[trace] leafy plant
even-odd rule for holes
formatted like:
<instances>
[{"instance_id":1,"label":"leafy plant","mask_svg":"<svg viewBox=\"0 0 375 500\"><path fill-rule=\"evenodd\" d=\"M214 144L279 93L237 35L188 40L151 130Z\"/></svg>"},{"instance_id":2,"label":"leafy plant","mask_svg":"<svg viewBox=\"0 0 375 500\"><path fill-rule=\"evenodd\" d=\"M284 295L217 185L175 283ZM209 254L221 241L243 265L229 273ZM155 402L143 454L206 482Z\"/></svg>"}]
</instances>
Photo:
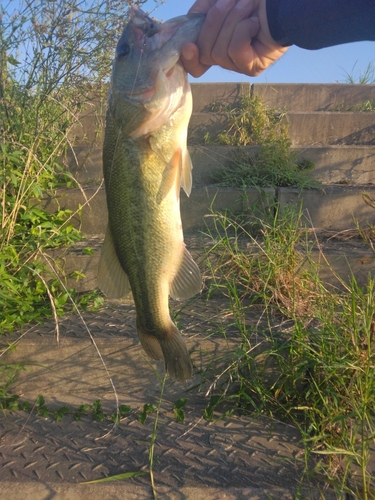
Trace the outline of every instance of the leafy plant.
<instances>
[{"instance_id":1,"label":"leafy plant","mask_svg":"<svg viewBox=\"0 0 375 500\"><path fill-rule=\"evenodd\" d=\"M284 140L287 145L289 143L288 134L288 125L286 119L286 114L285 110L279 111L264 104L258 96L244 97L238 106L230 107L214 107L214 111L220 111L226 115L229 123L227 130L218 134L216 138L209 140L216 144L221 144L239 146L259 145L265 143L271 143L277 140Z\"/></svg>"},{"instance_id":2,"label":"leafy plant","mask_svg":"<svg viewBox=\"0 0 375 500\"><path fill-rule=\"evenodd\" d=\"M183 423L185 419L185 416L183 408L185 407L187 401L186 398L180 398L174 403L174 407L173 409L175 418L177 422L179 422Z\"/></svg>"},{"instance_id":3,"label":"leafy plant","mask_svg":"<svg viewBox=\"0 0 375 500\"><path fill-rule=\"evenodd\" d=\"M151 404L144 404L143 410L138 414L138 421L142 423L143 424L145 424L147 417L150 414L156 409L155 405Z\"/></svg>"},{"instance_id":4,"label":"leafy plant","mask_svg":"<svg viewBox=\"0 0 375 500\"><path fill-rule=\"evenodd\" d=\"M76 292L59 285L59 281L48 257L48 249L70 244L81 238L80 231L71 224L73 216L80 213L80 206L75 213L57 208L54 214L42 209L39 202L47 194L53 200L56 188L76 186L75 180L65 167L63 161L67 148L71 147L71 129L79 123L80 112L94 107L94 100L107 91L103 82L108 81L112 56L129 2L97 0L93 2L70 0L42 2L26 2L19 0L0 7L0 134L1 235L0 246L0 334L11 331L30 321L38 321L51 314L59 315L70 305L69 296L78 300ZM81 301L84 306L90 301L86 298ZM77 280L83 276L76 274Z\"/></svg>"},{"instance_id":5,"label":"leafy plant","mask_svg":"<svg viewBox=\"0 0 375 500\"><path fill-rule=\"evenodd\" d=\"M291 150L291 145L288 133L288 123L285 111L279 111L264 104L258 96L243 98L238 107L230 108L221 108L220 111L226 114L229 123L228 128L214 139L206 136L206 141L211 143L236 146L259 146L258 151L251 153L245 148L237 148L224 168L218 171L215 181L218 185L234 187L290 187L307 188L316 187L320 184L311 177L310 171L315 167L311 160L297 158L297 153Z\"/></svg>"}]
</instances>

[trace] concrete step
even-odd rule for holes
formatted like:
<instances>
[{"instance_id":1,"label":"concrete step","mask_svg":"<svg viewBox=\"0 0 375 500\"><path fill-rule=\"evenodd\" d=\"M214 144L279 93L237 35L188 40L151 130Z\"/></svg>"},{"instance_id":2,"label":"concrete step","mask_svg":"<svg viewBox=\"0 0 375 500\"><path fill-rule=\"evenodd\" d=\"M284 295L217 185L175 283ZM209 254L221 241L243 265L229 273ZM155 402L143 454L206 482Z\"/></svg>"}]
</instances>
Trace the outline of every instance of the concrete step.
<instances>
[{"instance_id":1,"label":"concrete step","mask_svg":"<svg viewBox=\"0 0 375 500\"><path fill-rule=\"evenodd\" d=\"M193 101L193 113L202 112L212 112L212 105L234 106L239 104L244 97L251 97L253 86L249 83L219 83L192 83L191 86Z\"/></svg>"},{"instance_id":2,"label":"concrete step","mask_svg":"<svg viewBox=\"0 0 375 500\"><path fill-rule=\"evenodd\" d=\"M375 199L375 187L371 186L354 187L329 185L320 190L299 190L288 188L279 188L276 192L272 189L259 190L255 189L238 189L211 187L194 189L189 200L183 193L181 197L181 213L184 232L187 237L194 240L200 234L215 234L215 219L212 215L213 212L226 214L230 217L237 217L248 222L263 218L265 213L272 208L273 203L278 201L281 215L290 206L303 212L303 223L319 234L328 234L333 237L358 235L357 223L365 230L375 226L375 210L365 203L362 197L364 190ZM58 206L63 209L77 210L82 205L82 218L77 212L73 217L73 223L82 230L86 238L84 242L66 250L50 251L50 257L59 262L67 275L80 270L86 277L77 283L75 277L69 280L69 286L82 291L94 289L96 285L99 251L107 223L107 209L104 189L87 188L84 192L78 189L62 191L58 200L48 199L43 200L42 207L54 211ZM357 279L364 282L369 272L375 273L375 262L374 255L362 242L357 246L328 246L328 265L322 257L320 248L316 247L313 259L322 264L321 275L327 283L338 286L336 274L347 280L350 275L349 269L353 270ZM205 252L202 245L197 249L195 244L194 257L199 261L203 261ZM93 249L93 254L86 255L83 249L87 246ZM90 201L85 206L85 197Z\"/></svg>"},{"instance_id":3,"label":"concrete step","mask_svg":"<svg viewBox=\"0 0 375 500\"><path fill-rule=\"evenodd\" d=\"M314 162L315 167L311 174L323 184L336 184L363 185L375 182L375 171L374 167L375 155L375 146L334 146L298 146L291 149L297 152L299 159L307 158ZM238 149L237 147L225 146L219 146L191 145L189 149L194 167L193 172L193 186L200 186L209 185L215 182L215 176L218 170L224 168ZM89 185L98 185L102 180L102 147L76 146L67 153L66 163L69 169L80 184ZM254 155L259 151L259 147L239 147L247 151L249 155Z\"/></svg>"},{"instance_id":4,"label":"concrete step","mask_svg":"<svg viewBox=\"0 0 375 500\"><path fill-rule=\"evenodd\" d=\"M214 186L198 187L193 190L189 198L181 191L181 215L184 231L201 230L212 225L211 212L226 212L239 215L245 214L248 220L262 215L265 209L277 200L282 211L286 206L292 205L305 211L309 225L317 230L341 231L356 229L355 220L363 225L370 224L375 226L375 210L363 201L363 192L367 192L371 197L375 198L375 186L360 186L326 185L319 189L301 190L293 188L278 188L276 192L271 188L258 189L254 188L229 188ZM77 212L72 218L73 223L82 230L84 235L104 234L107 222L106 191L102 188L71 189L59 191L57 199L52 197L46 197L38 204L43 208L52 212L59 208L68 209Z\"/></svg>"},{"instance_id":5,"label":"concrete step","mask_svg":"<svg viewBox=\"0 0 375 500\"><path fill-rule=\"evenodd\" d=\"M310 260L318 266L320 278L326 286L330 286L336 289L342 289L344 283L349 284L353 274L360 286L366 286L369 274L375 275L375 254L353 231L351 239L347 231L336 237L327 232L318 234L311 233L309 255L302 247L297 249L305 259L305 268ZM58 249L48 251L48 254L56 264L56 269L63 269L67 280L67 285L79 292L88 292L98 287L97 276L100 253L103 241L103 235L99 235L88 238L64 250ZM188 232L185 236L185 242L188 249L199 266L205 282L204 291L208 287L211 280L211 272L208 266L208 254L212 247L218 239L218 234L213 230L208 237L203 234ZM75 279L78 271L81 276L79 280ZM92 252L87 256L87 247ZM132 301L131 296L127 299Z\"/></svg>"},{"instance_id":6,"label":"concrete step","mask_svg":"<svg viewBox=\"0 0 375 500\"><path fill-rule=\"evenodd\" d=\"M356 229L358 223L362 227L375 226L375 210L363 201L363 193L365 192L375 199L375 186L355 186L333 185L325 185L321 189L301 190L290 188L278 188L277 193L280 210L283 211L287 206L301 207L303 211L307 224L318 231L344 232Z\"/></svg>"},{"instance_id":7,"label":"concrete step","mask_svg":"<svg viewBox=\"0 0 375 500\"><path fill-rule=\"evenodd\" d=\"M259 95L268 106L280 109L284 108L289 112L331 111L343 105L347 106L358 106L369 100L375 100L375 85L341 84L259 84L255 83L252 88L253 95Z\"/></svg>"},{"instance_id":8,"label":"concrete step","mask_svg":"<svg viewBox=\"0 0 375 500\"><path fill-rule=\"evenodd\" d=\"M289 135L293 146L354 145L375 145L375 113L355 112L289 112L285 119L289 124ZM208 135L211 141L216 139L217 135L228 129L229 125L228 117L224 113L204 112L195 112L191 118L188 131L188 143L192 145L201 144L207 144L205 139ZM81 125L75 126L71 133L71 139L73 146L101 146L103 141L104 121L104 116L85 115L82 119Z\"/></svg>"},{"instance_id":9,"label":"concrete step","mask_svg":"<svg viewBox=\"0 0 375 500\"><path fill-rule=\"evenodd\" d=\"M339 84L270 84L243 82L217 82L213 83L191 83L191 87L193 99L193 112L206 112L212 110L212 104L221 104L228 106L239 104L242 98L255 95L260 97L268 106L279 109L286 109L291 112L298 111L322 111L333 110L338 107L344 106L358 106L369 100L375 100L375 85ZM90 114L96 109L105 109L106 97L99 99L93 95L86 112L81 114ZM106 96L106 91L103 91L102 95Z\"/></svg>"},{"instance_id":10,"label":"concrete step","mask_svg":"<svg viewBox=\"0 0 375 500\"><path fill-rule=\"evenodd\" d=\"M330 112L292 112L285 119L289 124L289 134L292 146L315 146L338 145L375 145L375 113L352 113ZM205 144L205 138L208 134L211 140L215 140L218 134L227 129L229 124L227 116L222 113L196 113L192 115L189 127L189 144Z\"/></svg>"},{"instance_id":11,"label":"concrete step","mask_svg":"<svg viewBox=\"0 0 375 500\"><path fill-rule=\"evenodd\" d=\"M184 231L203 230L207 227L212 227L212 211L236 213L247 213L249 220L254 217L258 217L275 201L275 189L267 188L260 190L252 188L247 189L207 186L194 189L189 198L181 190L181 217ZM47 196L38 204L44 209L54 213L58 208L71 210L76 213L72 216L72 222L76 227L80 227L84 235L104 235L107 224L107 211L105 191L103 187L94 188L59 190L57 198Z\"/></svg>"},{"instance_id":12,"label":"concrete step","mask_svg":"<svg viewBox=\"0 0 375 500\"><path fill-rule=\"evenodd\" d=\"M368 100L375 100L375 85L352 85L334 84L330 85L298 84L256 84L252 86L245 83L206 83L204 84L192 84L193 102L193 117L194 127L198 126L196 115L211 113L214 105L222 104L226 106L238 105L243 97L253 95L258 95L271 107L288 111L289 115L302 113L307 114L328 111L332 111L344 104L348 107L359 105ZM105 102L100 106L94 101L91 106L81 115L81 124L74 127L70 135L72 141L76 146L93 144L100 145L103 139ZM334 136L341 139L374 124L370 117L374 117L374 113L359 113L352 124L355 129L340 135L334 130ZM321 142L322 138L315 139L311 131L315 129L308 123L303 123L304 129L300 129L301 123L297 119L290 116L290 120L295 122L296 138L300 130L307 130L309 135L307 140L293 139L296 144L312 144L317 140ZM202 139L207 132L213 133L217 126L221 127L219 131L224 130L226 125L225 116L215 117L213 121L206 116L205 125L211 123L216 125L213 130L203 129L198 137ZM346 122L350 114L338 113L338 121ZM331 129L342 128L337 122L337 118L333 118ZM354 137L352 142L345 144L358 144L363 138ZM363 119L363 126L357 124L359 119ZM332 136L332 130L324 133L330 137ZM315 121L316 117L309 119ZM333 143L331 138L328 143ZM320 121L317 128L320 129Z\"/></svg>"},{"instance_id":13,"label":"concrete step","mask_svg":"<svg viewBox=\"0 0 375 500\"><path fill-rule=\"evenodd\" d=\"M375 100L375 85L325 84L277 84L223 83L192 83L192 89L194 112L201 112L210 111L213 103L218 104L238 104L242 98L252 95L259 96L270 108L285 109L290 112L331 111L340 106L356 106L361 105L368 100Z\"/></svg>"}]
</instances>

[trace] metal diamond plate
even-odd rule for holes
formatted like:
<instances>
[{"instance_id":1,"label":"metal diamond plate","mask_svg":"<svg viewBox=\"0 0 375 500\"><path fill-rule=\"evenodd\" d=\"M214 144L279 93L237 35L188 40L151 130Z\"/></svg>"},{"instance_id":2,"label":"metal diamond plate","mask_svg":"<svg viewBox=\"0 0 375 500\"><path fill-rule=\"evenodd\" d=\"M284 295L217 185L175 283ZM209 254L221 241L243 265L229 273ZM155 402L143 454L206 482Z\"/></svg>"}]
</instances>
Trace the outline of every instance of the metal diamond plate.
<instances>
[{"instance_id":1,"label":"metal diamond plate","mask_svg":"<svg viewBox=\"0 0 375 500\"><path fill-rule=\"evenodd\" d=\"M152 412L143 425L136 418L145 403L158 405L161 384L154 371L163 376L163 364L146 361L135 332L135 313L132 304L110 303L99 312L87 312L83 314L84 323L74 314L60 319L60 343L56 342L54 321L33 328L23 337L16 350L6 355L5 361L29 363L11 388L25 400L32 402L42 393L49 408L55 410L64 405L77 409L78 405L101 399L106 415L115 412L116 402L112 382L116 389L120 404L131 405L132 412L115 427L109 420L98 422L86 415L77 423L70 414L57 423L52 417L44 418L35 413L15 412L0 417L0 478L2 482L60 484L75 484L130 471L148 471L148 456L155 416ZM269 419L231 416L211 423L202 418L208 399L205 394L209 384L201 375L208 366L220 369L220 362L239 341L225 298L221 298L208 303L199 299L177 312L177 320L192 354L196 374L190 384L181 384L167 379L157 430L154 471L155 481L160 487L251 488L279 488L289 492L295 491L303 475L305 464L298 431L293 427ZM173 402L182 397L187 399L184 424L176 422L173 413ZM130 480L135 484L149 484L149 476ZM259 324L260 310L254 309L254 325ZM310 498L319 498L313 487ZM96 349L87 332L95 339ZM105 364L105 368L98 354L97 348Z\"/></svg>"}]
</instances>

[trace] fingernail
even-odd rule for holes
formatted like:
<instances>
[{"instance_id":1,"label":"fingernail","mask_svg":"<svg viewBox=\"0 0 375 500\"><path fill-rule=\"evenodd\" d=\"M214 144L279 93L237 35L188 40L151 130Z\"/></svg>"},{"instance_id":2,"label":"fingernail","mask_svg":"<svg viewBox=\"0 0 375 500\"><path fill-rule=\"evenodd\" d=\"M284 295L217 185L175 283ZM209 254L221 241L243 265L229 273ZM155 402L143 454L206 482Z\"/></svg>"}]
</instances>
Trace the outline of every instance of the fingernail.
<instances>
[{"instance_id":1,"label":"fingernail","mask_svg":"<svg viewBox=\"0 0 375 500\"><path fill-rule=\"evenodd\" d=\"M234 0L218 0L215 5L215 7L219 10L228 10L233 7L234 3Z\"/></svg>"},{"instance_id":2,"label":"fingernail","mask_svg":"<svg viewBox=\"0 0 375 500\"><path fill-rule=\"evenodd\" d=\"M260 18L256 16L252 16L251 18L250 16L250 20L251 20L255 23L259 24L260 23L259 19Z\"/></svg>"},{"instance_id":3,"label":"fingernail","mask_svg":"<svg viewBox=\"0 0 375 500\"><path fill-rule=\"evenodd\" d=\"M182 51L182 55L185 60L190 61L194 59L194 50L190 47L183 47Z\"/></svg>"}]
</instances>

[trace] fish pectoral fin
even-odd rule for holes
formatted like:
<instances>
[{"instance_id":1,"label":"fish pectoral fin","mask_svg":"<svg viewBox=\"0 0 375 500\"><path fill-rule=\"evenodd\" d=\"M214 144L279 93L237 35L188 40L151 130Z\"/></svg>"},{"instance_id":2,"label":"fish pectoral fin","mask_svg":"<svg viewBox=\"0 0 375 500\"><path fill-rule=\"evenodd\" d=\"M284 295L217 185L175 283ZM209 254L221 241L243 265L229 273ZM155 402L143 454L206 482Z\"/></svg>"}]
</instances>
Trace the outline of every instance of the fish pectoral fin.
<instances>
[{"instance_id":1,"label":"fish pectoral fin","mask_svg":"<svg viewBox=\"0 0 375 500\"><path fill-rule=\"evenodd\" d=\"M156 139L152 135L149 139L149 143L152 150L157 154L159 158L167 164L171 166L173 171L176 171L180 178L180 186L177 188L181 187L189 197L192 189L192 171L193 167L190 155L186 145L183 147L175 145L174 153L170 159L166 158L158 144L157 137Z\"/></svg>"},{"instance_id":2,"label":"fish pectoral fin","mask_svg":"<svg viewBox=\"0 0 375 500\"><path fill-rule=\"evenodd\" d=\"M105 295L110 298L121 298L128 294L131 290L129 280L118 259L114 245L112 234L108 225L107 228L99 262L98 277L98 286Z\"/></svg>"},{"instance_id":3,"label":"fish pectoral fin","mask_svg":"<svg viewBox=\"0 0 375 500\"><path fill-rule=\"evenodd\" d=\"M195 262L188 250L184 247L182 263L179 270L174 278L170 288L170 296L176 300L185 300L200 292L202 288L202 281L200 271L198 266Z\"/></svg>"},{"instance_id":4,"label":"fish pectoral fin","mask_svg":"<svg viewBox=\"0 0 375 500\"><path fill-rule=\"evenodd\" d=\"M185 192L187 196L191 196L190 195L192 188L192 171L193 167L191 159L189 152L187 148L182 150L181 158L182 162L181 169L181 186Z\"/></svg>"}]
</instances>

